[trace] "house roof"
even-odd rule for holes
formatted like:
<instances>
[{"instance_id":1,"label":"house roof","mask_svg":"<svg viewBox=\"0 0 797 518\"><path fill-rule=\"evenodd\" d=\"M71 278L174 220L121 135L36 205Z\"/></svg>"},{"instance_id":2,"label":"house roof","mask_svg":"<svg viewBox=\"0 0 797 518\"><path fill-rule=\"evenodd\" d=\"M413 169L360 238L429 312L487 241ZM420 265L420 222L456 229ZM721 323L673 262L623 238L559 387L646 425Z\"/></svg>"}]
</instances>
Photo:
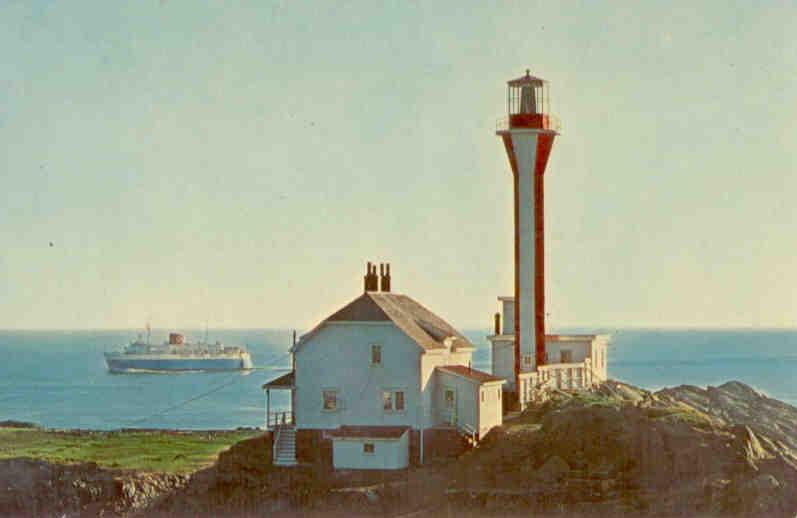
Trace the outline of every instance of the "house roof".
<instances>
[{"instance_id":1,"label":"house roof","mask_svg":"<svg viewBox=\"0 0 797 518\"><path fill-rule=\"evenodd\" d=\"M372 292L367 292L342 308L326 319L328 321L390 321L389 317L379 305L374 303L372 299L368 296Z\"/></svg>"},{"instance_id":2,"label":"house roof","mask_svg":"<svg viewBox=\"0 0 797 518\"><path fill-rule=\"evenodd\" d=\"M500 381L505 381L504 379L485 372L470 368L463 365L449 365L447 366L441 366L436 368L444 372L447 372L461 376L481 384Z\"/></svg>"},{"instance_id":3,"label":"house roof","mask_svg":"<svg viewBox=\"0 0 797 518\"><path fill-rule=\"evenodd\" d=\"M419 346L425 350L445 349L447 339L453 349L470 348L474 347L465 337L444 320L408 296L390 292L365 292L354 300L323 321L311 331L303 335L297 346L301 345L316 333L326 322L345 321L349 322L388 321L393 323Z\"/></svg>"},{"instance_id":4,"label":"house roof","mask_svg":"<svg viewBox=\"0 0 797 518\"><path fill-rule=\"evenodd\" d=\"M264 389L286 389L293 388L295 383L295 370L285 374L264 384L262 387Z\"/></svg>"},{"instance_id":5,"label":"house roof","mask_svg":"<svg viewBox=\"0 0 797 518\"><path fill-rule=\"evenodd\" d=\"M410 428L407 426L342 426L328 434L335 438L346 438L351 439L356 438L379 439L399 439Z\"/></svg>"}]
</instances>

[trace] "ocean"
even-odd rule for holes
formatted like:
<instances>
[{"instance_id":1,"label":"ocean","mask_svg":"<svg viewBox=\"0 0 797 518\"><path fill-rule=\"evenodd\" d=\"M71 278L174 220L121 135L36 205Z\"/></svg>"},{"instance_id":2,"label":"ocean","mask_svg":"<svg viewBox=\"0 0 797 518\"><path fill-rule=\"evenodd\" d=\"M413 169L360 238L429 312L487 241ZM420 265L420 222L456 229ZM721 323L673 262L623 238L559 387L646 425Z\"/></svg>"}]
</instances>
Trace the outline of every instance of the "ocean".
<instances>
[{"instance_id":1,"label":"ocean","mask_svg":"<svg viewBox=\"0 0 797 518\"><path fill-rule=\"evenodd\" d=\"M136 331L0 331L0 420L8 419L33 422L51 428L108 429L131 428L224 429L242 427L258 427L264 425L265 399L261 384L288 371L291 330L214 330L208 332L210 341L218 340L229 345L246 345L258 370L249 373L217 372L114 374L107 372L102 353L117 348L135 338ZM614 331L609 350L609 377L650 389L686 384L702 386L719 384L731 380L742 381L775 398L797 406L797 330L655 330L636 329ZM490 354L485 329L464 332L479 347L474 356L474 368L490 371ZM289 401L287 391L272 391L272 409L287 409ZM155 330L153 342L166 339L167 330ZM187 337L201 338L205 331L188 331Z\"/></svg>"}]
</instances>

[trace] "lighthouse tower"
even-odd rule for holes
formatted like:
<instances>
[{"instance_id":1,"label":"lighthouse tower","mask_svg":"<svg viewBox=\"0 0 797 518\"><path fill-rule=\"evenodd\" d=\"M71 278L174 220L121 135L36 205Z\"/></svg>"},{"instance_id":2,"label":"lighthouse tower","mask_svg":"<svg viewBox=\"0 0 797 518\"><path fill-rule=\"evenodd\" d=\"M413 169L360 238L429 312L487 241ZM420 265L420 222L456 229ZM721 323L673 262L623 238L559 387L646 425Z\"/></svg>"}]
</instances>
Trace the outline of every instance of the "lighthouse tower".
<instances>
[{"instance_id":1,"label":"lighthouse tower","mask_svg":"<svg viewBox=\"0 0 797 518\"><path fill-rule=\"evenodd\" d=\"M547 81L531 75L527 69L525 75L507 82L507 117L499 123L496 133L503 141L512 172L514 200L514 330L506 330L514 333L514 381L520 387L520 371L534 371L546 362L545 337L545 279L544 256L544 175L547 163L559 126L556 118L549 113L549 94ZM505 315L505 325L509 323L511 315Z\"/></svg>"}]
</instances>

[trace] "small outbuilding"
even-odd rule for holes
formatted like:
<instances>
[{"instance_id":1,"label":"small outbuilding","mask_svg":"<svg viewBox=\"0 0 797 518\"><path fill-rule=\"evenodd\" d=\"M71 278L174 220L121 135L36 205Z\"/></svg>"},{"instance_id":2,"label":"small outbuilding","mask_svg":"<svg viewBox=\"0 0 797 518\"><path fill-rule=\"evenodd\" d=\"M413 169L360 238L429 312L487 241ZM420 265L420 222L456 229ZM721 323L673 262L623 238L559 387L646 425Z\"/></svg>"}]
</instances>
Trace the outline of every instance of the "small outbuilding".
<instances>
[{"instance_id":1,"label":"small outbuilding","mask_svg":"<svg viewBox=\"0 0 797 518\"><path fill-rule=\"evenodd\" d=\"M353 469L390 470L407 468L409 464L409 426L343 426L329 434L333 444L333 465L335 469Z\"/></svg>"}]
</instances>

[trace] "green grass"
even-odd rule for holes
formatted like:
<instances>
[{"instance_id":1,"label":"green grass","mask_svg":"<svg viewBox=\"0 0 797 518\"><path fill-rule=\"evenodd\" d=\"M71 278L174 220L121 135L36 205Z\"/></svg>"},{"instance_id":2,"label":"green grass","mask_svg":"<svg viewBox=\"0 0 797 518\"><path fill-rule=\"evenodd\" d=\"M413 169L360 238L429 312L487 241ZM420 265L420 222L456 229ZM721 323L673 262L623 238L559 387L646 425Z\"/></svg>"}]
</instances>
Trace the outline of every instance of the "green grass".
<instances>
[{"instance_id":1,"label":"green grass","mask_svg":"<svg viewBox=\"0 0 797 518\"><path fill-rule=\"evenodd\" d=\"M212 464L216 459L219 453L235 443L262 433L254 430L237 431L189 432L159 431L120 431L106 432L72 431L53 431L40 429L0 428L0 459L27 457L58 463L94 462L105 468L128 469L153 472L189 473Z\"/></svg>"},{"instance_id":2,"label":"green grass","mask_svg":"<svg viewBox=\"0 0 797 518\"><path fill-rule=\"evenodd\" d=\"M603 407L610 407L615 409L619 409L623 406L623 401L616 398L594 393L581 392L573 395L572 399L566 404L585 406L584 407L600 406Z\"/></svg>"},{"instance_id":3,"label":"green grass","mask_svg":"<svg viewBox=\"0 0 797 518\"><path fill-rule=\"evenodd\" d=\"M658 420L670 422L683 422L694 426L703 427L709 427L713 420L707 415L699 411L684 405L679 404L670 407L660 408L651 408L647 409L647 417L654 420Z\"/></svg>"}]
</instances>

